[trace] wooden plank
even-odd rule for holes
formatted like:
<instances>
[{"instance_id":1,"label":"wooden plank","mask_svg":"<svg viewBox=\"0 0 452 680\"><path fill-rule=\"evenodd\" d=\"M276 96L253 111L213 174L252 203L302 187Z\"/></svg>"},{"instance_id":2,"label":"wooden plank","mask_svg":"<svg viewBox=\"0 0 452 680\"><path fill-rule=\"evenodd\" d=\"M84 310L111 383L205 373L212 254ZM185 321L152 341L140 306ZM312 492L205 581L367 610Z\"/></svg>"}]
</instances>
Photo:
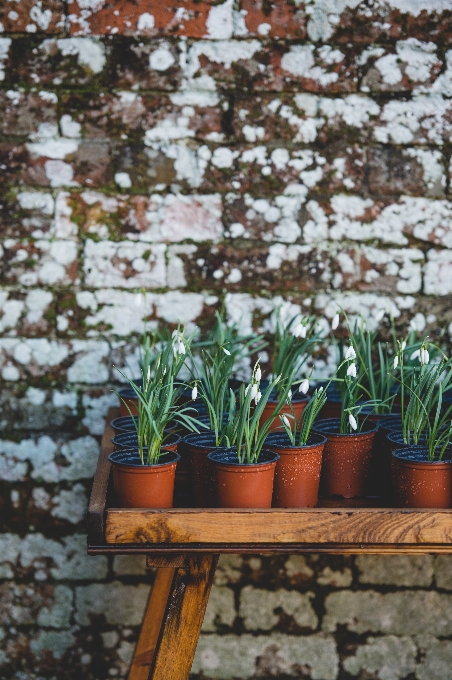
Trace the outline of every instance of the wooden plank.
<instances>
[{"instance_id":1,"label":"wooden plank","mask_svg":"<svg viewBox=\"0 0 452 680\"><path fill-rule=\"evenodd\" d=\"M186 554L175 554L173 555L147 555L146 560L146 568L176 568L185 566Z\"/></svg>"},{"instance_id":2,"label":"wooden plank","mask_svg":"<svg viewBox=\"0 0 452 680\"><path fill-rule=\"evenodd\" d=\"M127 680L148 680L151 665L153 660L158 639L169 596L173 583L175 572L175 568L170 569L158 569L144 617L139 637Z\"/></svg>"},{"instance_id":3,"label":"wooden plank","mask_svg":"<svg viewBox=\"0 0 452 680\"><path fill-rule=\"evenodd\" d=\"M349 544L364 545L413 544L452 544L452 512L445 510L424 510L357 508L337 509L315 508L296 510L274 509L267 510L177 509L167 510L113 509L107 510L106 529L106 542L112 544L141 544L169 546L193 544L193 549L200 545L221 546L227 544L256 546L261 545L277 547L286 544L298 545L307 544Z\"/></svg>"},{"instance_id":4,"label":"wooden plank","mask_svg":"<svg viewBox=\"0 0 452 680\"><path fill-rule=\"evenodd\" d=\"M104 519L105 515L107 496L107 492L111 466L108 460L108 455L115 449L110 439L114 436L114 432L110 425L111 420L119 415L119 408L110 408L107 415L107 424L101 442L101 448L94 480L87 514L88 540L88 545L102 545L105 541L105 523Z\"/></svg>"},{"instance_id":5,"label":"wooden plank","mask_svg":"<svg viewBox=\"0 0 452 680\"><path fill-rule=\"evenodd\" d=\"M218 560L218 556L210 555L193 555L187 558L186 568L175 570L172 585L163 619L157 644L150 671L149 680L187 680L190 672Z\"/></svg>"}]
</instances>

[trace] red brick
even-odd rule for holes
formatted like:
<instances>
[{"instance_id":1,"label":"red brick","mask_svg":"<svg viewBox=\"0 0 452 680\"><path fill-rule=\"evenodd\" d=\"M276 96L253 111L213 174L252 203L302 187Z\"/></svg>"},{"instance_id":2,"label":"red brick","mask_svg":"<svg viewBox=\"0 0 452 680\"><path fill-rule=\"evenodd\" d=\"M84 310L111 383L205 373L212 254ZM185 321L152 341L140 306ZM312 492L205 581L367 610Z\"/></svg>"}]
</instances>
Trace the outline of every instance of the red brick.
<instances>
[{"instance_id":1,"label":"red brick","mask_svg":"<svg viewBox=\"0 0 452 680\"><path fill-rule=\"evenodd\" d=\"M95 9L85 9L82 3L72 0L69 4L69 23L71 35L106 35L110 34L154 36L163 35L179 35L194 38L201 38L208 33L207 22L210 11L215 2L203 0L184 0L158 3L152 0L137 3L130 0L106 0L96 4Z\"/></svg>"},{"instance_id":2,"label":"red brick","mask_svg":"<svg viewBox=\"0 0 452 680\"><path fill-rule=\"evenodd\" d=\"M200 106L187 107L174 105L169 96L163 93L147 94L142 95L132 92L127 93L94 95L90 93L70 94L62 97L61 113L69 116L81 125L81 136L85 138L110 137L116 138L137 137L142 142L144 133L165 121L177 127L179 118L184 117L188 122L187 127L197 138L203 139L212 133L221 134L223 113L220 103L214 107ZM192 133L187 133L190 138Z\"/></svg>"},{"instance_id":3,"label":"red brick","mask_svg":"<svg viewBox=\"0 0 452 680\"><path fill-rule=\"evenodd\" d=\"M20 0L20 2L11 3L9 2L3 3L0 7L0 21L3 27L3 33L22 33L26 32L34 34L39 33L51 34L60 33L64 30L65 14L64 0Z\"/></svg>"},{"instance_id":4,"label":"red brick","mask_svg":"<svg viewBox=\"0 0 452 680\"><path fill-rule=\"evenodd\" d=\"M369 187L371 192L379 194L395 194L422 195L439 198L445 197L446 176L444 172L436 177L425 177L426 173L420 157L416 157L416 149L404 150L396 148L374 148L369 151L369 159L368 163L369 173ZM427 154L426 162L431 164L432 168L436 166L440 174L443 160L437 151L419 150L419 154Z\"/></svg>"},{"instance_id":5,"label":"red brick","mask_svg":"<svg viewBox=\"0 0 452 680\"><path fill-rule=\"evenodd\" d=\"M366 52L362 56L362 60L367 62L363 65L363 76L361 84L361 91L379 91L396 92L411 91L414 87L421 86L428 89L442 70L443 62L437 55L431 41L427 46L421 43L411 44L402 42L397 43L396 49L388 49L378 48L379 54L373 54L366 58ZM418 60L422 66L413 69L412 62L413 58Z\"/></svg>"},{"instance_id":6,"label":"red brick","mask_svg":"<svg viewBox=\"0 0 452 680\"><path fill-rule=\"evenodd\" d=\"M151 89L171 91L179 88L182 78L182 71L180 65L180 44L164 40L131 38L118 36L109 41L110 81L113 87L136 90L145 89ZM166 60L154 62L155 54L162 55L162 49ZM153 68L151 64L157 65L159 68Z\"/></svg>"},{"instance_id":7,"label":"red brick","mask_svg":"<svg viewBox=\"0 0 452 680\"><path fill-rule=\"evenodd\" d=\"M54 213L54 200L49 192L40 193L36 192L28 192L21 197L21 192L11 191L4 191L0 201L0 228L3 238L13 238L46 237L51 231ZM16 197L19 192L19 199Z\"/></svg>"},{"instance_id":8,"label":"red brick","mask_svg":"<svg viewBox=\"0 0 452 680\"><path fill-rule=\"evenodd\" d=\"M304 39L306 36L306 15L303 7L286 0L241 0L240 7L246 28L249 36L264 38L266 37L284 39Z\"/></svg>"},{"instance_id":9,"label":"red brick","mask_svg":"<svg viewBox=\"0 0 452 680\"><path fill-rule=\"evenodd\" d=\"M19 283L26 287L42 284L47 285L69 285L76 281L78 274L78 266L77 251L73 242L53 242L45 241L29 242L17 240L4 246L5 251L2 260L0 274L2 280L8 283Z\"/></svg>"},{"instance_id":10,"label":"red brick","mask_svg":"<svg viewBox=\"0 0 452 680\"><path fill-rule=\"evenodd\" d=\"M16 91L10 91L6 92L0 92L0 133L9 136L37 134L40 124L51 125L57 130L57 109L58 99L56 95L52 93L27 93Z\"/></svg>"}]
</instances>

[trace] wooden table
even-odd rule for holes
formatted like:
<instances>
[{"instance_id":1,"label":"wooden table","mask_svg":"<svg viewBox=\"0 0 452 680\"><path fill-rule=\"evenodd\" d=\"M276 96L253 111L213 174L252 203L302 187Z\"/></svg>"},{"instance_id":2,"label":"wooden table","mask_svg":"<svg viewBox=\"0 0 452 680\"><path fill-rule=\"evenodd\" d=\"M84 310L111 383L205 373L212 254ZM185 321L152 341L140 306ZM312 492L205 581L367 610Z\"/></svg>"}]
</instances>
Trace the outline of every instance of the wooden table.
<instances>
[{"instance_id":1,"label":"wooden table","mask_svg":"<svg viewBox=\"0 0 452 680\"><path fill-rule=\"evenodd\" d=\"M224 553L267 554L275 553L398 554L452 553L452 510L422 510L385 507L382 499L374 498L346 501L322 500L317 508L292 510L280 509L263 510L175 508L169 510L116 508L111 487L110 466L107 458L113 447L110 441L114 433L108 424L104 433L88 511L88 553L92 555L105 554L146 554L148 567L158 568L129 674L129 680L186 680L190 672L219 555ZM108 422L118 414L118 409L109 409Z\"/></svg>"}]
</instances>

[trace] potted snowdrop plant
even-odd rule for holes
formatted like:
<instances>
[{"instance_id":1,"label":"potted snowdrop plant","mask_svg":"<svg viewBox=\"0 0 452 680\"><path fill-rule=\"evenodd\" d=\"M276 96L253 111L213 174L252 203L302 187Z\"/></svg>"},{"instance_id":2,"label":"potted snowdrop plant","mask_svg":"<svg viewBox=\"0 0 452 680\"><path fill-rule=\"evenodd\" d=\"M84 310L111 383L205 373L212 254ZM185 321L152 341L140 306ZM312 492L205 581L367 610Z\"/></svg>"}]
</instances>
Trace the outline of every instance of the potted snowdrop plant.
<instances>
[{"instance_id":1,"label":"potted snowdrop plant","mask_svg":"<svg viewBox=\"0 0 452 680\"><path fill-rule=\"evenodd\" d=\"M393 484L398 504L403 507L438 508L448 508L452 506L452 453L450 447L452 439L452 404L443 408L444 393L452 388L452 360L443 356L437 363L430 363L430 344L423 340L418 354L419 366L407 373L404 366L404 351L399 346L398 361L402 399L407 392L409 399L407 406L402 409L402 433L394 432L387 435L392 454Z\"/></svg>"},{"instance_id":2,"label":"potted snowdrop plant","mask_svg":"<svg viewBox=\"0 0 452 680\"><path fill-rule=\"evenodd\" d=\"M151 369L151 363L144 362L141 369L141 383L128 379L138 399L137 416L133 419L136 435L136 443L128 448L114 451L109 457L112 466L114 490L120 507L165 508L172 507L176 467L179 457L173 446L166 444L166 440L171 434L168 430L169 423L174 421L196 430L197 422L190 413L194 411L186 406L177 406L177 399L183 388L183 384L176 384L175 379L183 364L185 352L185 344L182 333L177 333L166 345L153 362L153 373Z\"/></svg>"},{"instance_id":3,"label":"potted snowdrop plant","mask_svg":"<svg viewBox=\"0 0 452 680\"><path fill-rule=\"evenodd\" d=\"M292 375L293 382L303 366L308 359L320 337L320 333L316 331L316 317L302 317L298 314L294 316L285 324L281 317L281 307L275 313L276 320L272 358L272 367L269 379L275 376L282 376L283 380L276 384L273 392L270 396L262 413L262 418L264 422L275 409L279 401L281 393L286 389L286 377ZM289 415L293 413L297 422L308 402L307 390L303 390L303 383L300 383L300 387L297 393L295 384L289 385L288 402L283 409L283 413ZM270 430L282 430L282 426L279 418L275 418L271 425Z\"/></svg>"},{"instance_id":4,"label":"potted snowdrop plant","mask_svg":"<svg viewBox=\"0 0 452 680\"><path fill-rule=\"evenodd\" d=\"M220 507L259 508L267 508L271 507L275 466L279 457L277 453L265 449L265 441L275 418L281 414L286 403L293 379L292 373L281 387L282 378L278 376L269 382L266 388L261 393L261 370L258 361L254 367L251 380L248 385L241 384L237 401L231 391L231 406L224 434L224 441L228 449L210 453L208 457L215 465L215 474L217 502ZM279 385L279 399L267 419L263 420L262 415L272 392Z\"/></svg>"},{"instance_id":5,"label":"potted snowdrop plant","mask_svg":"<svg viewBox=\"0 0 452 680\"><path fill-rule=\"evenodd\" d=\"M376 424L360 416L362 410L367 406L375 406L376 402L371 400L363 401L363 391L360 380L363 375L356 362L357 355L352 343L345 351L344 360L340 365L337 372L341 375L341 368L345 369L344 377L333 379L342 383L342 404L340 417L320 420L312 426L315 433L325 436L327 440L324 448L322 474L323 490L327 496L341 496L345 498L351 498L365 495L371 464L373 443L377 428Z\"/></svg>"}]
</instances>

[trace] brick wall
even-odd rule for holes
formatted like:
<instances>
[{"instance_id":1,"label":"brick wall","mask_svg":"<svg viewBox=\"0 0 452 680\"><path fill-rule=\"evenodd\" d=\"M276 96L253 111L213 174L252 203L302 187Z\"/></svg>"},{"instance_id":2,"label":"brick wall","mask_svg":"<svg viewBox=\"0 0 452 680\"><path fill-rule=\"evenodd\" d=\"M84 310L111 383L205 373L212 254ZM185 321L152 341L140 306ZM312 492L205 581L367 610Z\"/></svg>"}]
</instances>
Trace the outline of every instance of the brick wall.
<instances>
[{"instance_id":1,"label":"brick wall","mask_svg":"<svg viewBox=\"0 0 452 680\"><path fill-rule=\"evenodd\" d=\"M114 402L112 364L136 366L136 344L145 318L150 329L163 321L208 324L220 303L245 330L264 326L275 299L331 319L338 302L352 313L363 312L372 327L384 310L403 328L413 317L420 331L452 330L452 205L449 199L452 128L452 0L349 0L132 2L128 0L4 0L0 5L0 223L2 232L0 342L1 409L0 476L0 678L19 680L123 678L130 660L150 581L140 559L85 556L84 515L106 411ZM292 557L229 557L221 561L193 672L202 678L274 678L415 680L452 680L452 561L446 557Z\"/></svg>"}]
</instances>

